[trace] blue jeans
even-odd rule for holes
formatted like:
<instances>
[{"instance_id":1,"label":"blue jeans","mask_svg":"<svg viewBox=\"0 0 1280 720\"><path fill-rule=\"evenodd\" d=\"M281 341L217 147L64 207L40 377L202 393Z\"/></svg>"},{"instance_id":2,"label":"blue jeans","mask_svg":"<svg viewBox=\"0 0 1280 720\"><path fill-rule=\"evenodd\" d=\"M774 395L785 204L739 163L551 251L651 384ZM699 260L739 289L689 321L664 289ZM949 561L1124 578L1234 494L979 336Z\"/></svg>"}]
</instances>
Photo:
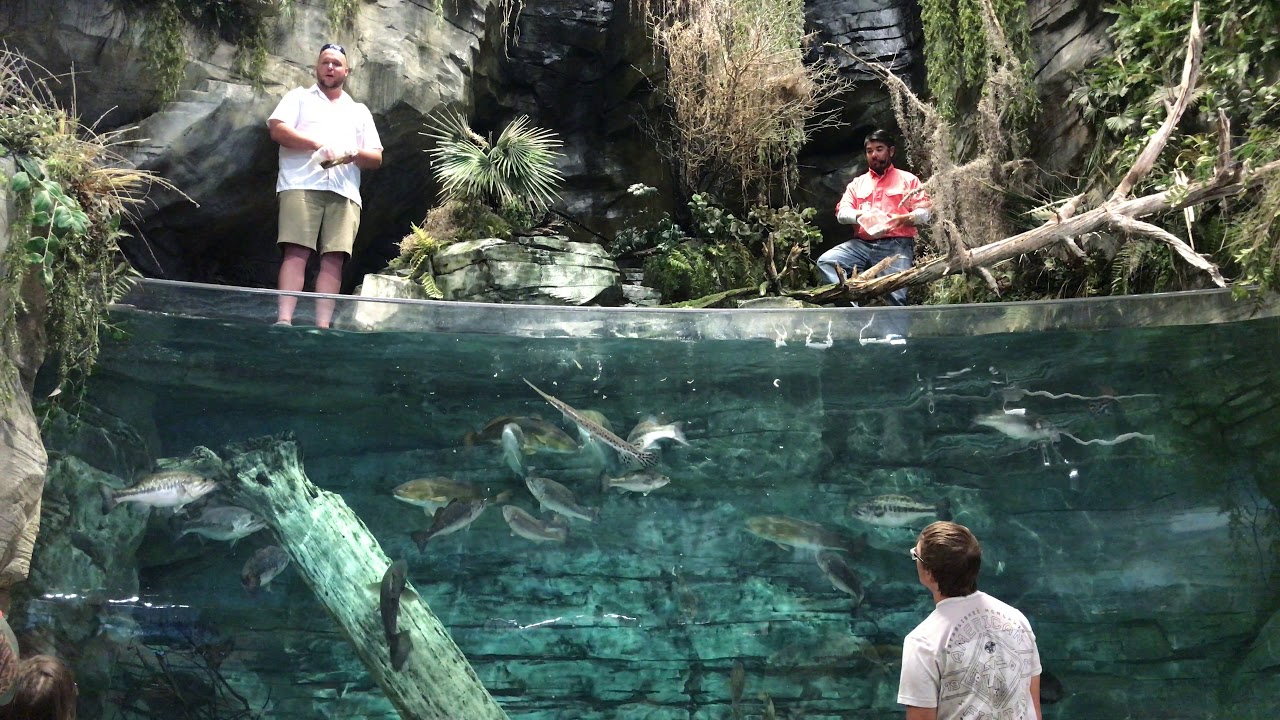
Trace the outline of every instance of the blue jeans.
<instances>
[{"instance_id":1,"label":"blue jeans","mask_svg":"<svg viewBox=\"0 0 1280 720\"><path fill-rule=\"evenodd\" d=\"M871 243L857 238L847 241L824 252L817 261L821 272L828 283L840 282L836 272L836 266L861 272L892 255L898 256L882 274L888 274L907 270L913 265L915 237L886 238ZM907 287L891 292L887 297L887 303L894 305L907 305ZM846 277L851 273L846 272Z\"/></svg>"}]
</instances>

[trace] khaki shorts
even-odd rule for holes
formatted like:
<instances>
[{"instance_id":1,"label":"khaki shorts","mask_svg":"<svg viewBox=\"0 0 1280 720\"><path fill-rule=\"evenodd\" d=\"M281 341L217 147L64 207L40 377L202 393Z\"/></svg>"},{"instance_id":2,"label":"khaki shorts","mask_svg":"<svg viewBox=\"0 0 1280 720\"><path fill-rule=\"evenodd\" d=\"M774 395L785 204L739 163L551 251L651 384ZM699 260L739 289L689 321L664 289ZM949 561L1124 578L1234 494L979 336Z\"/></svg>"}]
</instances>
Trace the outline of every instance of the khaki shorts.
<instances>
[{"instance_id":1,"label":"khaki shorts","mask_svg":"<svg viewBox=\"0 0 1280 720\"><path fill-rule=\"evenodd\" d=\"M321 253L342 252L351 256L360 220L360 206L353 201L337 193L319 190L286 190L278 193L279 205L279 219L278 244L290 243L302 246Z\"/></svg>"}]
</instances>

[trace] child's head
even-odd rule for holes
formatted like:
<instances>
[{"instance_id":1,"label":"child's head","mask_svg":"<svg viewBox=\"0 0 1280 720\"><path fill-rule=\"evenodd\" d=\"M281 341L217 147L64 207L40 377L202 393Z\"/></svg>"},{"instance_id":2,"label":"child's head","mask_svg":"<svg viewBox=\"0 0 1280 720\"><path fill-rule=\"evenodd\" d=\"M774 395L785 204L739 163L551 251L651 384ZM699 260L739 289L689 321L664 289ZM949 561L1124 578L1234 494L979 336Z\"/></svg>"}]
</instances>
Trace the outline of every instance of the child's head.
<instances>
[{"instance_id":1,"label":"child's head","mask_svg":"<svg viewBox=\"0 0 1280 720\"><path fill-rule=\"evenodd\" d=\"M58 658L46 654L19 660L18 644L6 620L0 614L0 720L74 720L76 716L77 686L70 668Z\"/></svg>"}]
</instances>

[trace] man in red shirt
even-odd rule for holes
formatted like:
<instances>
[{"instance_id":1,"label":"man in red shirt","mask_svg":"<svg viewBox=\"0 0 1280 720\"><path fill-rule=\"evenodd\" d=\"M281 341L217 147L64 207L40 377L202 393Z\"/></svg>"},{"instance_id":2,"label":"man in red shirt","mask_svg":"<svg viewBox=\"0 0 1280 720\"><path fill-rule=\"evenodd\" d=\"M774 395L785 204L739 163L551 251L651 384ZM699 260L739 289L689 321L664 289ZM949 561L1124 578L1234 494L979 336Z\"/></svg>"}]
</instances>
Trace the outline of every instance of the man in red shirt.
<instances>
[{"instance_id":1,"label":"man in red shirt","mask_svg":"<svg viewBox=\"0 0 1280 720\"><path fill-rule=\"evenodd\" d=\"M850 182L836 208L837 218L841 224L856 225L855 237L823 253L818 260L819 269L828 283L839 282L836 266L844 267L846 277L853 271L861 272L890 256L897 256L885 273L899 272L911 268L914 258L914 247L918 227L928 223L931 218L931 202L921 189L921 182L915 175L892 166L896 150L892 137L886 130L878 129L869 134L863 143L869 171ZM907 289L903 288L889 294L888 303L896 305L906 305Z\"/></svg>"}]
</instances>

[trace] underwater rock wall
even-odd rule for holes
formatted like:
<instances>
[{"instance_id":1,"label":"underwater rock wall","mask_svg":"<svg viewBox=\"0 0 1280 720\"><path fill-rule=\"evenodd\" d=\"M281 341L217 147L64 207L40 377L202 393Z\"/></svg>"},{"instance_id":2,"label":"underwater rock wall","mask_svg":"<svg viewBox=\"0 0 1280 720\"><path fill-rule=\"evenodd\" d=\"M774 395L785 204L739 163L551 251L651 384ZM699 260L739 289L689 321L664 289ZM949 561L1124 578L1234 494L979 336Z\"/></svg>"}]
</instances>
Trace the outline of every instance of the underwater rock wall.
<instances>
[{"instance_id":1,"label":"underwater rock wall","mask_svg":"<svg viewBox=\"0 0 1280 720\"><path fill-rule=\"evenodd\" d=\"M984 541L983 588L1025 610L1037 631L1045 668L1056 680L1046 718L1128 718L1136 705L1168 718L1258 717L1275 682L1276 563L1268 548L1277 533L1275 502L1259 491L1270 470L1263 447L1277 430L1252 424L1280 397L1268 365L1274 321L1089 333L1011 333L969 338L911 337L905 345L714 343L305 332L186 319L133 317L131 345L109 348L93 395L165 458L287 429L300 439L307 476L346 501L390 557L407 559L410 579L510 718L720 718L733 715L735 686L743 717L761 717L771 703L780 718L894 718L900 641L930 609L906 551L940 500ZM273 718L395 715L308 588L289 569L254 598L238 587L241 566L272 538L261 532L229 545L174 536L183 522L153 510L138 571L140 594L158 606L83 618L79 636L98 637L130 617L147 641L177 657L214 652L219 675L257 707L269 697ZM682 421L690 446L666 446L658 467L672 482L645 495L601 488L598 463L587 454L537 451L524 460L535 473L564 483L600 521L571 520L565 543L534 543L512 534L498 507L490 507L464 530L433 538L420 550L410 535L432 524L423 510L396 499L391 490L409 479L451 476L538 516L537 505L490 437L467 436L501 415L541 416L572 431L519 377L529 379L579 410L601 410L619 433L653 411ZM833 584L810 550L796 550L766 516L815 524L856 575L860 591L853 595ZM891 527L860 520L859 507L883 494L909 495L924 506L916 519ZM1053 432L1018 440L974 419L1017 407L1046 417ZM116 445L81 442L75 453L96 454ZM145 676L135 667L120 683L137 686Z\"/></svg>"}]
</instances>

